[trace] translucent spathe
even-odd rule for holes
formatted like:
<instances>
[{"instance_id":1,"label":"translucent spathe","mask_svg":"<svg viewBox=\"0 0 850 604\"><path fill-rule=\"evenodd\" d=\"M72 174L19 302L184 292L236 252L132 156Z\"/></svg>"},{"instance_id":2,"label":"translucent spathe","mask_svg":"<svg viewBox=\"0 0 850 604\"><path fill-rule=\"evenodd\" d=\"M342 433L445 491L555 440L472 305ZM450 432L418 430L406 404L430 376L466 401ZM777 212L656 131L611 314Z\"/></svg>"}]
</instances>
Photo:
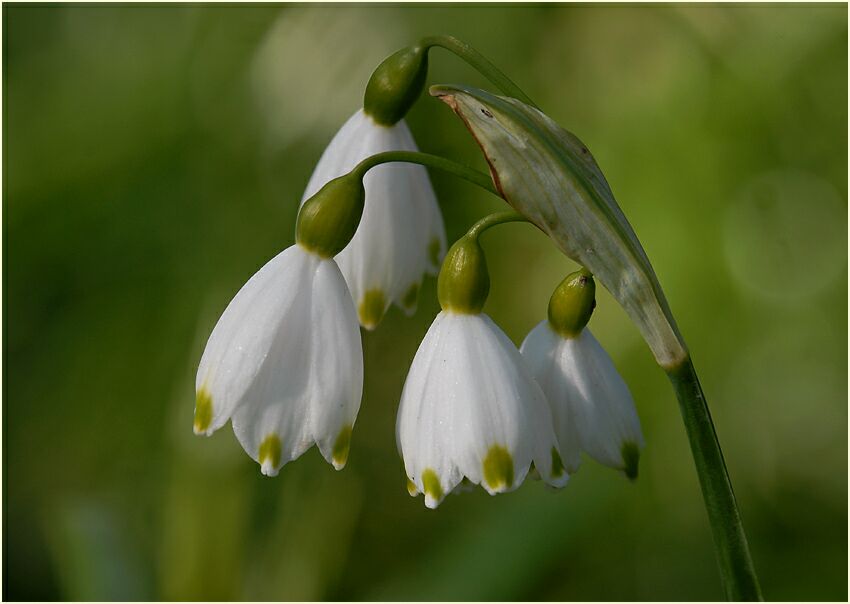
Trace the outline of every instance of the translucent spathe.
<instances>
[{"instance_id":1,"label":"translucent spathe","mask_svg":"<svg viewBox=\"0 0 850 604\"><path fill-rule=\"evenodd\" d=\"M607 466L624 471L631 479L636 476L639 451L643 448L644 442L634 402L627 386L615 368L611 360L587 327L575 337L564 337L554 331L548 321L542 321L527 336L521 347L521 352L539 385L543 389L552 412L555 429L567 471L573 471L578 467L580 450L584 450L595 460Z\"/></svg>"},{"instance_id":2,"label":"translucent spathe","mask_svg":"<svg viewBox=\"0 0 850 604\"><path fill-rule=\"evenodd\" d=\"M590 270L619 302L637 325L660 365L670 368L687 359L687 351L652 267L639 241L616 201L601 171L587 148L581 141L538 110L512 98L497 96L471 87L433 86L430 92L447 103L461 118L480 146L490 167L494 182L506 201L544 231L565 254Z\"/></svg>"},{"instance_id":3,"label":"translucent spathe","mask_svg":"<svg viewBox=\"0 0 850 604\"><path fill-rule=\"evenodd\" d=\"M542 393L513 343L486 315L440 312L432 323L415 356L403 390L397 421L397 442L404 461L410 494L424 493L426 506L434 508L466 478L493 494L515 489L522 483L532 462L546 483L562 487L569 478L561 463L550 412Z\"/></svg>"},{"instance_id":4,"label":"translucent spathe","mask_svg":"<svg viewBox=\"0 0 850 604\"><path fill-rule=\"evenodd\" d=\"M239 291L221 316L208 341L199 366L196 382L195 432L209 435L232 418L234 431L246 452L259 463L264 474L275 475L283 464L296 458L315 443L327 461L339 470L346 463L350 434L361 402L363 375L362 349L356 314L343 277L333 259L324 259L296 244L280 253L259 270Z\"/></svg>"},{"instance_id":5,"label":"translucent spathe","mask_svg":"<svg viewBox=\"0 0 850 604\"><path fill-rule=\"evenodd\" d=\"M446 240L442 217L425 168L407 163L391 163L370 168L364 179L366 200L361 222L351 242L336 258L353 297L361 325L373 329L380 321L390 304L394 302L409 314L415 311L420 285L425 272L436 275L446 248ZM361 110L347 121L329 144L317 165L306 188L302 202L310 197L330 180L350 171L362 160L377 153L395 150L416 151L417 147L403 119L392 126L381 126Z\"/></svg>"}]
</instances>

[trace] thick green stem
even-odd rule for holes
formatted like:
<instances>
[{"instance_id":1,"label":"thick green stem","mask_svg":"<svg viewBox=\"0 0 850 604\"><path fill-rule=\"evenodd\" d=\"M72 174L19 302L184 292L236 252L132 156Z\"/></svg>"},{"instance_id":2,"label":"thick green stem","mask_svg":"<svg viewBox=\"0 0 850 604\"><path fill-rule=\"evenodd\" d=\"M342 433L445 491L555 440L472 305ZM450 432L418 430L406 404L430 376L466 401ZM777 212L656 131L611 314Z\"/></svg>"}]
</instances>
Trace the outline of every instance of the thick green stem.
<instances>
[{"instance_id":1,"label":"thick green stem","mask_svg":"<svg viewBox=\"0 0 850 604\"><path fill-rule=\"evenodd\" d=\"M440 47L446 49L455 54L481 73L506 95L515 98L525 104L537 108L533 102L516 84L479 52L464 42L451 36L443 35L439 36L430 36L422 39L419 44L422 48L427 49L434 47Z\"/></svg>"},{"instance_id":2,"label":"thick green stem","mask_svg":"<svg viewBox=\"0 0 850 604\"><path fill-rule=\"evenodd\" d=\"M352 170L352 174L356 174L361 180L369 169L381 164L395 162L415 163L445 171L470 182L497 196L501 197L494 185L490 176L478 171L443 157L414 151L388 151L373 155L363 160Z\"/></svg>"},{"instance_id":3,"label":"thick green stem","mask_svg":"<svg viewBox=\"0 0 850 604\"><path fill-rule=\"evenodd\" d=\"M750 555L749 548L729 476L709 410L691 359L687 357L683 362L666 370L675 390L689 440L712 532L723 584L727 599L732 600L758 601L762 599L759 584Z\"/></svg>"}]
</instances>

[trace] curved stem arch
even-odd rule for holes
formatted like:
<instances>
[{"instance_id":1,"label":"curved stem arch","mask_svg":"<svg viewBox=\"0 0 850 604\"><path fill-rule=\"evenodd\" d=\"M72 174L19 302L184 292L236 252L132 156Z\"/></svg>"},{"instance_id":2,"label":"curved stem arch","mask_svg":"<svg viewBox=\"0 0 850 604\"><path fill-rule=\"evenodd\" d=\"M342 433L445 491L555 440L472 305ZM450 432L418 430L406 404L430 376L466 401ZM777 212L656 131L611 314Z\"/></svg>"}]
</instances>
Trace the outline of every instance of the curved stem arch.
<instances>
[{"instance_id":1,"label":"curved stem arch","mask_svg":"<svg viewBox=\"0 0 850 604\"><path fill-rule=\"evenodd\" d=\"M387 163L396 162L414 163L441 170L459 177L480 187L501 198L501 196L495 187L490 176L474 169L440 156L414 151L387 151L370 156L359 163L350 173L357 175L362 180L368 170L376 166Z\"/></svg>"},{"instance_id":2,"label":"curved stem arch","mask_svg":"<svg viewBox=\"0 0 850 604\"><path fill-rule=\"evenodd\" d=\"M427 50L433 47L438 47L446 49L458 56L483 75L503 93L533 107L537 108L533 101L506 75L494 65L482 54L464 42L452 36L444 35L424 37L418 44Z\"/></svg>"}]
</instances>

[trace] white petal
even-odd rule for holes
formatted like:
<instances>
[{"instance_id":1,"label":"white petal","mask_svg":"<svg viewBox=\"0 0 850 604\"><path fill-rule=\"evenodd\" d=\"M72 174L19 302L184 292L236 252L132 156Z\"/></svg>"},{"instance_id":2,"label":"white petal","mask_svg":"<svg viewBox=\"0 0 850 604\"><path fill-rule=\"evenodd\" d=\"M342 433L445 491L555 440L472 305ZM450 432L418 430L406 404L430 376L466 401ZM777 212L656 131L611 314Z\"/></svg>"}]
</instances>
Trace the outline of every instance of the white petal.
<instances>
[{"instance_id":1,"label":"white petal","mask_svg":"<svg viewBox=\"0 0 850 604\"><path fill-rule=\"evenodd\" d=\"M523 346L523 351L546 393L555 417L559 439L573 442L576 437L582 449L599 462L614 468L633 471L637 459L625 459L631 452L624 453L624 448L632 448L634 453L645 446L634 402L629 391L610 358L587 328L576 338L569 339L556 336L544 321L531 332ZM546 349L551 351L547 360L544 353Z\"/></svg>"},{"instance_id":2,"label":"white petal","mask_svg":"<svg viewBox=\"0 0 850 604\"><path fill-rule=\"evenodd\" d=\"M576 405L571 397L573 395L572 384L557 361L563 339L549 328L548 321L544 320L529 333L522 344L520 350L535 378L545 394L552 413L555 432L559 443L562 461L568 473L573 474L578 470L581 462L581 447L577 430Z\"/></svg>"},{"instance_id":3,"label":"white petal","mask_svg":"<svg viewBox=\"0 0 850 604\"><path fill-rule=\"evenodd\" d=\"M397 426L397 437L407 473L419 492L425 492L427 507L436 507L444 494L453 490L465 475L472 483L480 484L492 494L514 489L522 483L532 461L546 477L552 477L552 449L557 446L551 423L551 417L542 393L511 342L486 315L465 315L443 312L438 315L425 337L415 357L403 391ZM428 486L429 471L439 480L439 490ZM562 484L567 479L564 473L551 482Z\"/></svg>"},{"instance_id":4,"label":"white petal","mask_svg":"<svg viewBox=\"0 0 850 604\"><path fill-rule=\"evenodd\" d=\"M352 241L336 258L349 287L363 325L373 329L393 300L410 313L415 308L416 295L424 273L436 270L429 258L429 250L438 250L440 257L445 252L445 235L441 215L425 167L404 163L391 163L374 168L365 176L366 202L360 225ZM307 186L302 203L328 181L349 171L365 157L388 150L418 150L404 120L390 127L378 125L360 110L346 122L325 150Z\"/></svg>"},{"instance_id":5,"label":"white petal","mask_svg":"<svg viewBox=\"0 0 850 604\"><path fill-rule=\"evenodd\" d=\"M196 391L198 395L198 404L211 405L211 415L208 410L197 409L195 431L209 435L224 424L242 402L248 389L252 386L268 355L281 324L298 305L298 283L303 283L319 260L316 256L306 253L297 246L293 246L277 255L259 270L239 291L227 307L212 332L201 359L196 379ZM205 419L197 414L207 414Z\"/></svg>"},{"instance_id":6,"label":"white petal","mask_svg":"<svg viewBox=\"0 0 850 604\"><path fill-rule=\"evenodd\" d=\"M248 454L262 465L263 474L274 475L283 464L298 457L316 442L329 462L339 469L345 464L351 431L360 404L362 389L362 358L359 331L352 303L335 261L316 258L302 282L289 284L296 291L295 302L284 314L264 362L233 418L234 433Z\"/></svg>"},{"instance_id":7,"label":"white petal","mask_svg":"<svg viewBox=\"0 0 850 604\"><path fill-rule=\"evenodd\" d=\"M363 380L363 363L360 333L356 313L342 274L334 261L328 260L321 263L316 273L313 290L311 360L311 400L313 407L313 437L326 460L339 470L346 464L349 440L361 401Z\"/></svg>"}]
</instances>

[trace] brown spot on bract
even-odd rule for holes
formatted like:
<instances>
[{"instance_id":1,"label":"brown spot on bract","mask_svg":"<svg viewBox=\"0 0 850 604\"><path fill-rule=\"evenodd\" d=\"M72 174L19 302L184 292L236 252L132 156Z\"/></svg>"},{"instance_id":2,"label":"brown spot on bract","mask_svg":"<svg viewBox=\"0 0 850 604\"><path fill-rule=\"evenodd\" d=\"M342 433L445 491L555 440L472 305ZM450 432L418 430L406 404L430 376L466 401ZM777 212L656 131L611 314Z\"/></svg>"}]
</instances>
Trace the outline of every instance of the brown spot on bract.
<instances>
[{"instance_id":1,"label":"brown spot on bract","mask_svg":"<svg viewBox=\"0 0 850 604\"><path fill-rule=\"evenodd\" d=\"M489 118L493 118L494 117L492 113L488 110L485 108L481 108L481 113L487 117Z\"/></svg>"}]
</instances>

